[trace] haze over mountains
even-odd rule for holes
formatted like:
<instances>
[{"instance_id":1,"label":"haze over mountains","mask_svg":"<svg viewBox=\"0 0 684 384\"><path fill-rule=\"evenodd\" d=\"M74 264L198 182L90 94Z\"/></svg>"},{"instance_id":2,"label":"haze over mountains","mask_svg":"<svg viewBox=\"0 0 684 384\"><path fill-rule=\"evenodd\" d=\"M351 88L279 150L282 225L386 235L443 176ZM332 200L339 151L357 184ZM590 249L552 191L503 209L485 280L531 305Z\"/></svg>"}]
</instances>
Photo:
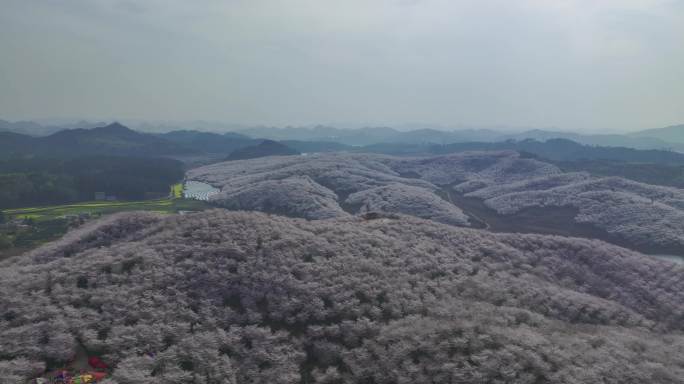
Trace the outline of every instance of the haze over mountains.
<instances>
[{"instance_id":1,"label":"haze over mountains","mask_svg":"<svg viewBox=\"0 0 684 384\"><path fill-rule=\"evenodd\" d=\"M178 156L209 153L226 155L240 148L257 145L264 139L278 140L300 152L358 150L396 154L442 153L455 150L474 149L510 149L531 152L553 160L602 159L623 160L677 164L681 162L678 155L667 151L684 151L684 126L677 126L625 135L584 135L535 130L514 134L483 130L444 131L425 129L410 131L400 131L390 128L341 129L321 126L312 128L250 128L234 132L218 133L193 130L176 130L165 133L149 133L133 130L118 123L93 126L86 122L78 123L89 128L60 129L47 135L35 135L45 128L34 123L6 123L0 127L0 148L6 154L14 152L38 155L66 155L70 153L88 153L143 156L170 155ZM630 149L653 149L661 152L639 152ZM16 125L34 128L24 129L12 129ZM583 147L577 144L599 146L603 148ZM645 135L662 136L663 140ZM618 147L611 150L604 147ZM556 144L545 145L549 141Z\"/></svg>"},{"instance_id":2,"label":"haze over mountains","mask_svg":"<svg viewBox=\"0 0 684 384\"><path fill-rule=\"evenodd\" d=\"M0 10L0 316L0 384L684 384L684 22L684 1L670 0L488 0L305 0L211 1L157 0L3 0Z\"/></svg>"},{"instance_id":3,"label":"haze over mountains","mask_svg":"<svg viewBox=\"0 0 684 384\"><path fill-rule=\"evenodd\" d=\"M91 128L108 125L102 122L92 123L85 121L80 121L61 125L57 124L43 124L32 121L20 121L12 122L0 119L0 132L10 132L34 136L44 136L66 129Z\"/></svg>"},{"instance_id":4,"label":"haze over mountains","mask_svg":"<svg viewBox=\"0 0 684 384\"><path fill-rule=\"evenodd\" d=\"M684 266L675 262L684 256L684 191L684 154L674 151L586 145L563 138L492 141L454 141L457 133L433 131L400 132L389 129L370 129L341 133L327 128L286 130L279 141L233 132L223 134L185 130L154 134L139 132L117 123L95 128L65 130L39 137L3 132L0 145L10 157L1 165L10 170L28 164L76 163L95 153L108 156L102 168L95 162L83 172L104 177L127 171L158 163L161 190L178 179L182 158L185 183L213 190L202 196L216 209L172 215L153 213L124 213L107 216L71 230L62 238L0 263L0 321L0 374L15 384L54 373L56 367L84 354L98 356L110 365L104 384L187 382L222 383L267 382L294 384L476 382L547 383L605 382L616 383L679 383L684 371Z\"/></svg>"},{"instance_id":5,"label":"haze over mountains","mask_svg":"<svg viewBox=\"0 0 684 384\"><path fill-rule=\"evenodd\" d=\"M9 132L0 132L0 148L5 156L16 154L21 155L28 154L46 156L66 156L78 154L134 155L154 156L174 153L183 154L189 153L188 149L169 141L158 138L152 135L137 132L117 123L91 129L77 129L61 130L47 136L35 137Z\"/></svg>"},{"instance_id":6,"label":"haze over mountains","mask_svg":"<svg viewBox=\"0 0 684 384\"><path fill-rule=\"evenodd\" d=\"M304 140L335 141L350 145L366 145L380 143L421 143L444 144L459 142L479 141L492 142L499 141L532 139L544 141L548 139L559 138L569 139L584 144L610 146L621 146L642 149L667 149L684 150L684 126L671 127L665 131L653 130L643 131L627 134L584 134L534 129L516 133L503 132L487 129L444 130L426 129L418 129L407 131L400 131L390 128L364 128L352 130L321 126L310 128L250 128L239 131L251 136L282 140Z\"/></svg>"},{"instance_id":7,"label":"haze over mountains","mask_svg":"<svg viewBox=\"0 0 684 384\"><path fill-rule=\"evenodd\" d=\"M675 151L643 150L619 146L590 146L562 138L550 138L556 134L549 132L529 131L540 139L512 139L510 134L505 141L467 141L474 138L494 140L498 134L492 131L447 131L421 130L400 132L390 128L374 128L347 130L326 127L304 128L257 128L221 134L188 130L154 134L135 131L118 123L113 123L102 127L68 129L37 137L8 132L0 132L0 150L5 158L13 157L64 158L95 155L149 157L171 157L188 161L192 164L222 159L236 160L270 156L341 151L360 154L349 157L335 155L331 157L318 156L277 160L279 168L297 164L293 175L299 178L285 181L283 176L264 176L262 181L286 183L278 186L247 183L249 189L239 190L231 179L232 192L227 192L232 207L293 212L304 212L304 217L316 218L336 216L350 206L367 205L366 210L384 205L381 201L400 199L380 210L403 212L415 209L414 203L425 204L419 217L433 218L438 216L437 212L450 212L439 221L462 223L468 222L459 209L448 206L434 196L421 201L419 186L405 178L378 184L388 176L377 173L371 177L378 188L372 192L354 187L340 189L338 185L320 184L321 173L329 165L338 172L356 163L369 168L360 172L366 176L398 161L360 155L366 153L424 157L468 151L511 151L539 158L539 163L554 167L554 174L565 168L571 171L588 171L596 176L619 176L646 184L639 186L615 179L599 181L601 191L646 191L648 183L679 187L684 185L684 154ZM662 189L640 194L637 199L613 196L616 204L637 204L638 199L656 200L669 196L662 209L680 209L678 192ZM207 169L219 172L234 168L252 178L260 172L251 165L265 166L271 171L277 168L266 160L253 162L210 165ZM674 143L684 126L675 126L620 136L631 140L641 140L640 135L652 135L667 138ZM489 206L500 212L513 212L500 206L505 197L490 193L484 195L471 189L460 191L469 196L484 198ZM670 249L684 244L674 238L663 242L638 240L639 244ZM220 187L215 176L200 169L191 171L190 176ZM559 205L586 209L586 202L576 204L561 195L555 195ZM680 220L663 211L655 216L672 224ZM317 196L303 208L291 205L308 196ZM273 200L266 197L284 188L287 197ZM546 203L536 202L514 203L524 207L550 204L545 196ZM647 223L648 215L634 225L653 230ZM396 175L405 175L407 170L389 166ZM487 185L486 178L479 177L479 189ZM525 174L525 182L542 175ZM646 204L642 210L655 209L660 206ZM281 141L265 140L260 136L271 136ZM38 124L18 123L23 127L34 127ZM317 204L329 207L318 212ZM267 200L252 199L255 194ZM615 225L614 218L604 219ZM275 204L266 209L262 204ZM434 191L437 187L433 185L427 188ZM438 182L439 187L449 183ZM594 225L601 221L591 219ZM414 177L425 178L420 173ZM573 191L569 196L578 196Z\"/></svg>"},{"instance_id":8,"label":"haze over mountains","mask_svg":"<svg viewBox=\"0 0 684 384\"><path fill-rule=\"evenodd\" d=\"M227 160L238 160L262 157L271 156L279 156L298 155L301 153L285 144L270 140L263 140L259 144L241 148L232 152L227 158Z\"/></svg>"},{"instance_id":9,"label":"haze over mountains","mask_svg":"<svg viewBox=\"0 0 684 384\"><path fill-rule=\"evenodd\" d=\"M643 138L656 138L668 142L673 142L680 143L684 142L684 124L680 124L661 128L650 129L642 131L632 133L629 135Z\"/></svg>"},{"instance_id":10,"label":"haze over mountains","mask_svg":"<svg viewBox=\"0 0 684 384\"><path fill-rule=\"evenodd\" d=\"M222 134L228 132L234 132L250 137L277 140L318 141L332 141L347 145L360 146L381 143L421 143L442 144L476 141L489 142L532 139L543 141L555 138L564 138L583 144L606 146L620 146L641 149L663 149L684 150L684 124L620 134L585 134L563 131L536 129L499 130L494 128L449 129L442 127L438 129L432 127L422 128L418 125L412 125L410 129L399 129L388 127L375 127L348 129L320 125L312 127L251 127L233 124L197 122L156 124L147 122L133 122L126 125L138 131L152 133L163 133L179 131L193 131ZM43 136L66 129L104 127L107 123L80 121L68 124L45 126L32 121L11 122L0 119L0 132L11 132L35 136Z\"/></svg>"}]
</instances>

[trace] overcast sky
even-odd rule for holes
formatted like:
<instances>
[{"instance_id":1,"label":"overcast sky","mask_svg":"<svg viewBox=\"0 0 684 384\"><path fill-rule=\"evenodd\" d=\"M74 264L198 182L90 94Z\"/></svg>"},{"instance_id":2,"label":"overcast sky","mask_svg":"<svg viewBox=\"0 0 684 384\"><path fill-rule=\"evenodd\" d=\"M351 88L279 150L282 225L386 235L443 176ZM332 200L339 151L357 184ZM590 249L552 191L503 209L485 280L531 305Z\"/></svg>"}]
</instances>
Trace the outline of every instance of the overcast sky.
<instances>
[{"instance_id":1,"label":"overcast sky","mask_svg":"<svg viewBox=\"0 0 684 384\"><path fill-rule=\"evenodd\" d=\"M159 120L212 120L246 124L295 125L342 122L375 125L427 123L451 126L508 126L553 127L568 130L630 130L684 123L684 1L608 0L510 0L492 1L422 0L208 0L204 1L166 0L125 1L85 0L2 0L0 11L0 118L17 120L41 117L128 118Z\"/></svg>"}]
</instances>

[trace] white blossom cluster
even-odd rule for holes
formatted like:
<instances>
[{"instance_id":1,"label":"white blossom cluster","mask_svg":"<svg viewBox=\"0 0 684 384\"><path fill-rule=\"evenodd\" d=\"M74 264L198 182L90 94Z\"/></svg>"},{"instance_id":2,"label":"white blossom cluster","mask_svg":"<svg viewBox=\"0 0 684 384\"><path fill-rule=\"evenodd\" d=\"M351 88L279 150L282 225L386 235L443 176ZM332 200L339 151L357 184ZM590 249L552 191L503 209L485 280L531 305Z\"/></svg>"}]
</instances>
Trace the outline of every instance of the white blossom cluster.
<instances>
[{"instance_id":1,"label":"white blossom cluster","mask_svg":"<svg viewBox=\"0 0 684 384\"><path fill-rule=\"evenodd\" d=\"M533 159L521 158L517 152L511 151L475 151L473 152L464 152L442 156L425 158L393 159L392 164L393 169L406 173L411 172L419 175L423 179L438 185L449 185L469 182L483 183L480 185L487 185L513 182L543 176L562 173L556 166Z\"/></svg>"},{"instance_id":2,"label":"white blossom cluster","mask_svg":"<svg viewBox=\"0 0 684 384\"><path fill-rule=\"evenodd\" d=\"M346 203L359 206L359 213L379 212L388 213L400 213L453 225L462 226L468 226L468 218L459 208L434 194L425 192L423 188L415 187L396 183L377 187L352 194L347 198Z\"/></svg>"},{"instance_id":3,"label":"white blossom cluster","mask_svg":"<svg viewBox=\"0 0 684 384\"><path fill-rule=\"evenodd\" d=\"M485 200L485 204L502 214L511 214L530 207L550 207L571 206L579 209L575 221L594 225L638 245L654 245L666 247L684 249L684 191L676 188L650 185L616 177L594 178L582 173L567 173L507 184L489 186L466 194L466 196L477 197Z\"/></svg>"},{"instance_id":4,"label":"white blossom cluster","mask_svg":"<svg viewBox=\"0 0 684 384\"><path fill-rule=\"evenodd\" d=\"M210 199L229 209L255 210L311 219L321 219L375 211L407 214L462 226L468 225L467 217L460 209L440 198L435 193L439 185L471 180L484 182L483 186L561 172L556 167L536 160L521 159L517 153L510 151L496 152L472 152L429 158L403 158L370 154L339 153L292 157L267 157L249 160L225 162L206 166L188 171L187 179L208 183L222 190Z\"/></svg>"},{"instance_id":5,"label":"white blossom cluster","mask_svg":"<svg viewBox=\"0 0 684 384\"><path fill-rule=\"evenodd\" d=\"M323 219L370 212L401 213L459 226L469 226L468 218L462 210L435 194L439 189L449 185L459 193L482 199L500 214L512 214L531 207L574 207L579 211L574 221L591 224L632 245L672 250L684 249L684 191L676 188L649 185L617 177L593 177L584 172L564 173L555 166L535 159L523 158L514 151L492 151L488 152L466 152L434 157L412 158L353 153L320 154L309 156L268 157L249 160L219 163L192 170L188 173L188 179L203 181L222 190L211 198L222 206L235 210L254 210L310 219Z\"/></svg>"},{"instance_id":6,"label":"white blossom cluster","mask_svg":"<svg viewBox=\"0 0 684 384\"><path fill-rule=\"evenodd\" d=\"M424 188L423 193L430 197L435 186L422 180L404 179L372 155L322 154L307 156L268 157L239 161L233 161L210 165L189 171L187 177L208 183L220 188L221 192L213 197L212 201L231 209L255 210L283 214L311 219L322 219L336 216L340 217L348 215L340 206L344 201L344 197L352 193L393 183L400 183Z\"/></svg>"},{"instance_id":7,"label":"white blossom cluster","mask_svg":"<svg viewBox=\"0 0 684 384\"><path fill-rule=\"evenodd\" d=\"M284 179L267 180L245 186L241 188L227 188L217 197L224 207L234 210L252 210L310 219L322 219L348 215L337 202L337 195L329 189L315 182L309 176L292 176Z\"/></svg>"},{"instance_id":8,"label":"white blossom cluster","mask_svg":"<svg viewBox=\"0 0 684 384\"><path fill-rule=\"evenodd\" d=\"M19 384L71 358L78 348L99 356L114 368L105 384L198 383L596 383L680 383L684 373L684 266L653 259L600 241L540 235L500 234L451 226L407 216L369 220L354 216L314 221L248 212L215 210L181 216L131 213L112 216L78 229L61 240L17 258L0 261L0 381Z\"/></svg>"},{"instance_id":9,"label":"white blossom cluster","mask_svg":"<svg viewBox=\"0 0 684 384\"><path fill-rule=\"evenodd\" d=\"M553 188L591 179L590 174L583 172L570 172L568 173L560 173L547 176L535 177L516 182L491 185L473 189L469 195L483 199L488 199L503 195L519 192L525 192L541 190L548 190Z\"/></svg>"}]
</instances>

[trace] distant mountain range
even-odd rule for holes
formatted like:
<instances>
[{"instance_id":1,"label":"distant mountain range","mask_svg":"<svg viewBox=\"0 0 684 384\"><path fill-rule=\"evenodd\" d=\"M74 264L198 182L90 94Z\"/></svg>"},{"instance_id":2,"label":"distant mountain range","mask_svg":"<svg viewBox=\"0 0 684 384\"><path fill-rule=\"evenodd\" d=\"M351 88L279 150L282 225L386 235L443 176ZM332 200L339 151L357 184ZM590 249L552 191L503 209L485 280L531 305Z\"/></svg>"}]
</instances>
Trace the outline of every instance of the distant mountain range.
<instances>
[{"instance_id":1,"label":"distant mountain range","mask_svg":"<svg viewBox=\"0 0 684 384\"><path fill-rule=\"evenodd\" d=\"M666 142L684 143L684 124L679 125L675 125L662 128L651 129L637 132L631 134L630 136L638 137L640 140L644 138L654 138L662 140Z\"/></svg>"},{"instance_id":2,"label":"distant mountain range","mask_svg":"<svg viewBox=\"0 0 684 384\"><path fill-rule=\"evenodd\" d=\"M632 134L592 134L590 135L567 132L536 130L532 130L516 134L505 135L500 138L505 140L510 139L520 140L533 139L540 141L545 141L551 139L566 139L574 141L581 144L602 146L623 147L638 149L661 149L674 150L684 152L684 137L679 141L670 141L655 137L649 137L644 135Z\"/></svg>"},{"instance_id":3,"label":"distant mountain range","mask_svg":"<svg viewBox=\"0 0 684 384\"><path fill-rule=\"evenodd\" d=\"M608 160L637 163L652 163L674 165L684 165L684 153L664 150L641 150L625 147L584 145L568 139L551 139L544 141L531 139L516 141L512 140L494 143L480 142L458 143L431 146L427 152L437 154L451 153L472 150L512 150L529 153L549 160L558 161L591 160Z\"/></svg>"},{"instance_id":4,"label":"distant mountain range","mask_svg":"<svg viewBox=\"0 0 684 384\"><path fill-rule=\"evenodd\" d=\"M239 160L270 156L277 156L298 155L300 152L282 143L270 140L263 140L260 144L254 145L238 149L234 151L228 156L226 160Z\"/></svg>"},{"instance_id":5,"label":"distant mountain range","mask_svg":"<svg viewBox=\"0 0 684 384\"><path fill-rule=\"evenodd\" d=\"M219 153L225 155L237 149L258 144L260 141L241 134L229 132L224 134L205 132L190 130L180 130L161 134L155 134L158 138L170 141L178 145L191 149L196 152Z\"/></svg>"},{"instance_id":6,"label":"distant mountain range","mask_svg":"<svg viewBox=\"0 0 684 384\"><path fill-rule=\"evenodd\" d=\"M381 153L397 155L414 155L448 153L469 150L513 150L530 153L553 161L600 160L678 165L684 164L684 150L684 143L675 142L684 126L676 126L624 135L584 135L545 131L529 131L524 133L503 135L489 130L442 131L427 129L404 132L389 128L341 129L321 126L313 128L257 128L221 134L191 130L179 130L166 133L148 133L136 131L118 123L92 128L63 129L45 136L32 136L15 132L22 126L24 130L37 128L35 123L10 123L15 131L0 131L0 157L22 156L63 157L94 155L193 158L224 159L234 153L236 159L252 151L258 155L327 152L340 151ZM660 139L638 136L651 134L669 139L669 145ZM242 155L235 152L250 147ZM657 149L650 149L659 143L663 144ZM273 140L263 146L264 140Z\"/></svg>"},{"instance_id":7,"label":"distant mountain range","mask_svg":"<svg viewBox=\"0 0 684 384\"><path fill-rule=\"evenodd\" d=\"M222 134L189 130L182 130L156 134L135 131L119 123L114 123L94 128L64 129L45 136L32 136L25 134L7 131L0 131L0 158L25 157L51 157L68 158L93 155L153 157L172 157L194 162L203 162L209 159L223 159L232 154L234 158L289 154L297 154L301 152L326 152L354 149L343 144L328 142L300 141L288 141L281 143L265 139L251 138L243 134L230 132Z\"/></svg>"},{"instance_id":8,"label":"distant mountain range","mask_svg":"<svg viewBox=\"0 0 684 384\"><path fill-rule=\"evenodd\" d=\"M401 131L388 127L374 127L355 129L345 129L323 126L317 126L312 128L292 127L281 128L267 127L259 127L240 130L239 132L248 136L277 140L320 141L335 142L352 146L361 146L382 143L422 143L443 144L455 142L478 141L496 141L502 134L497 132L483 129L473 130L446 131L431 129L420 129L409 131Z\"/></svg>"},{"instance_id":9,"label":"distant mountain range","mask_svg":"<svg viewBox=\"0 0 684 384\"><path fill-rule=\"evenodd\" d=\"M531 157L537 157L556 162L571 161L607 161L640 164L654 164L676 166L684 166L684 153L666 150L641 150L632 148L589 145L582 144L566 139L551 139L544 141L529 139L516 141L512 139L498 142L467 142L446 144L442 145L430 144L382 143L359 147L355 147L350 151L357 152L376 153L399 156L423 156L454 153L468 151L490 151L511 150L516 151Z\"/></svg>"},{"instance_id":10,"label":"distant mountain range","mask_svg":"<svg viewBox=\"0 0 684 384\"><path fill-rule=\"evenodd\" d=\"M165 139L149 134L137 132L117 123L91 129L72 129L62 130L47 136L36 137L10 132L0 132L0 150L5 156L20 155L69 157L73 156L94 155L156 156L192 154L194 150Z\"/></svg>"},{"instance_id":11,"label":"distant mountain range","mask_svg":"<svg viewBox=\"0 0 684 384\"><path fill-rule=\"evenodd\" d=\"M0 120L0 132L10 132L32 136L45 136L67 129L76 129L83 128L85 129L106 126L107 124L103 122L95 122L79 121L74 123L59 125L45 125L31 121L23 121L11 122L4 120Z\"/></svg>"},{"instance_id":12,"label":"distant mountain range","mask_svg":"<svg viewBox=\"0 0 684 384\"><path fill-rule=\"evenodd\" d=\"M625 147L639 149L663 149L684 152L684 124L623 134L584 134L569 132L535 129L514 133L504 132L491 129L469 129L449 130L429 128L402 130L389 127L371 127L352 129L345 129L321 125L313 127L248 127L241 125L195 121L196 122L157 124L142 122L132 122L127 125L137 131L151 133L174 142L195 148L201 151L220 152L224 153L248 145L259 144L246 141L252 139L268 139L278 141L307 142L326 142L352 146L364 146L382 143L437 144L446 144L468 142L499 142L509 140L517 140L534 139L540 141L559 138L571 140L581 144L605 146ZM10 132L33 136L47 136L65 129L84 129L107 126L105 123L82 121L69 124L55 125L43 125L30 121L11 122L0 119L0 132Z\"/></svg>"},{"instance_id":13,"label":"distant mountain range","mask_svg":"<svg viewBox=\"0 0 684 384\"><path fill-rule=\"evenodd\" d=\"M331 127L321 126L310 128L270 128L264 127L244 129L239 132L248 136L276 140L331 141L353 146L362 146L383 143L440 144L470 142L497 142L509 140L517 140L534 139L540 141L558 138L571 140L582 144L606 146L626 147L638 149L664 149L684 152L684 125L656 130L644 131L632 134L596 134L592 135L567 132L540 130L530 130L519 133L504 133L486 129L469 129L453 131L447 131L432 129L420 129L409 131L401 131L386 127L378 127L355 129L342 129Z\"/></svg>"},{"instance_id":14,"label":"distant mountain range","mask_svg":"<svg viewBox=\"0 0 684 384\"><path fill-rule=\"evenodd\" d=\"M119 123L113 123L108 125L92 128L63 129L45 136L32 136L12 131L0 131L0 157L29 156L52 157L72 157L90 155L157 157L176 157L199 156L210 154L217 154L216 158L224 158L237 149L258 144L264 140L253 139L237 133L222 134L194 131L176 131L160 134L145 133L133 130ZM26 128L30 125L20 124Z\"/></svg>"}]
</instances>

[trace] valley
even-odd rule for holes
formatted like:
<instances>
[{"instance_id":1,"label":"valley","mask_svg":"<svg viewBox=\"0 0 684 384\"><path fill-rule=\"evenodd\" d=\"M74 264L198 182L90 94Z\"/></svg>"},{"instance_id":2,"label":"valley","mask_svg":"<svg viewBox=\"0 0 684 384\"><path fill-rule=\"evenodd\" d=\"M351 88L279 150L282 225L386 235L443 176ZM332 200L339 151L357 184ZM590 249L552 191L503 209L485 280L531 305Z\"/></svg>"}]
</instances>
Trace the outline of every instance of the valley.
<instances>
[{"instance_id":1,"label":"valley","mask_svg":"<svg viewBox=\"0 0 684 384\"><path fill-rule=\"evenodd\" d=\"M0 6L0 300L0 384L684 384L684 51L684 0L635 1L263 0L256 1L4 0Z\"/></svg>"},{"instance_id":2,"label":"valley","mask_svg":"<svg viewBox=\"0 0 684 384\"><path fill-rule=\"evenodd\" d=\"M680 247L660 247L655 245L645 246L629 242L589 223L579 223L574 220L579 213L578 209L570 206L552 207L530 207L509 215L502 215L490 208L480 199L472 197L466 197L461 194L451 191L446 187L443 193L451 202L460 208L473 219L472 222L479 223L474 227L483 228L494 232L509 233L534 233L597 239L613 244L632 249L650 255L667 259L678 260L684 257L684 249Z\"/></svg>"},{"instance_id":3,"label":"valley","mask_svg":"<svg viewBox=\"0 0 684 384\"><path fill-rule=\"evenodd\" d=\"M187 178L219 186L221 191L209 199L212 203L234 210L254 210L310 219L318 219L368 213L402 214L426 218L453 225L480 228L496 232L538 233L598 239L650 254L684 255L684 193L676 188L645 184L618 177L593 176L585 172L564 172L554 165L537 159L524 157L513 151L470 151L450 155L423 157L400 157L371 154L339 153L276 157L218 163L193 169L188 172Z\"/></svg>"},{"instance_id":4,"label":"valley","mask_svg":"<svg viewBox=\"0 0 684 384\"><path fill-rule=\"evenodd\" d=\"M577 370L592 381L609 376L623 383L633 379L675 384L681 373L684 266L679 219L684 201L678 189L582 172L566 172L552 162L510 150L457 152L443 155L397 156L352 151L268 156L262 150L281 146L270 144L240 152L248 158L185 166L184 182L165 186L169 198L132 201L99 201L2 210L12 221L14 247L0 255L0 289L10 294L0 298L0 337L5 341L0 369L15 378L52 377L75 356L96 357L110 366L99 373L115 384L163 381L190 374L232 378L229 383L253 382L334 383L425 382L435 377L458 382L503 382L520 378L519 369L502 376L509 365L525 362L525 382L571 382ZM643 358L646 348L658 367ZM473 362L485 355L489 365ZM662 210L655 220L651 214L654 208Z\"/></svg>"}]
</instances>

